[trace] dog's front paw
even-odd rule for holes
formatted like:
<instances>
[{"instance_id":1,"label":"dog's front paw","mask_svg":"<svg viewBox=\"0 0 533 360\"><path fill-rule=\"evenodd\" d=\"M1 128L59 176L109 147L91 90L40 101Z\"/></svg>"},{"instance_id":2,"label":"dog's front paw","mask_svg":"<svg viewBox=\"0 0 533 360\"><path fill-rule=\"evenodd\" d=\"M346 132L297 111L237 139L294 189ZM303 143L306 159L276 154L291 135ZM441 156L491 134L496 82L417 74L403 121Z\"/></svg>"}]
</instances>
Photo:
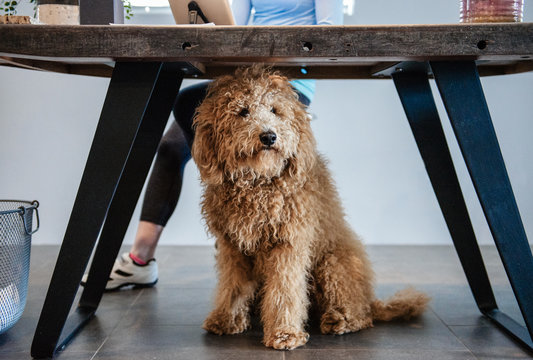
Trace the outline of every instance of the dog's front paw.
<instances>
[{"instance_id":1,"label":"dog's front paw","mask_svg":"<svg viewBox=\"0 0 533 360\"><path fill-rule=\"evenodd\" d=\"M218 335L229 334L238 334L243 332L249 327L250 323L249 314L230 314L223 312L217 311L213 311L204 322L203 327L207 331Z\"/></svg>"},{"instance_id":2,"label":"dog's front paw","mask_svg":"<svg viewBox=\"0 0 533 360\"><path fill-rule=\"evenodd\" d=\"M322 315L321 320L320 327L322 334L333 334L340 335L345 333L354 332L372 326L372 319L370 318L359 320L352 319L348 320L346 314L336 310L330 310Z\"/></svg>"},{"instance_id":3,"label":"dog's front paw","mask_svg":"<svg viewBox=\"0 0 533 360\"><path fill-rule=\"evenodd\" d=\"M291 350L295 348L303 345L307 342L309 338L309 334L305 332L301 331L297 331L293 329L289 328L275 331L271 334L265 334L264 343L267 347L271 347L275 349L282 350Z\"/></svg>"},{"instance_id":4,"label":"dog's front paw","mask_svg":"<svg viewBox=\"0 0 533 360\"><path fill-rule=\"evenodd\" d=\"M344 315L338 311L333 310L323 314L321 318L320 329L323 334L335 334L339 335L350 331L348 329L348 324L346 319Z\"/></svg>"}]
</instances>

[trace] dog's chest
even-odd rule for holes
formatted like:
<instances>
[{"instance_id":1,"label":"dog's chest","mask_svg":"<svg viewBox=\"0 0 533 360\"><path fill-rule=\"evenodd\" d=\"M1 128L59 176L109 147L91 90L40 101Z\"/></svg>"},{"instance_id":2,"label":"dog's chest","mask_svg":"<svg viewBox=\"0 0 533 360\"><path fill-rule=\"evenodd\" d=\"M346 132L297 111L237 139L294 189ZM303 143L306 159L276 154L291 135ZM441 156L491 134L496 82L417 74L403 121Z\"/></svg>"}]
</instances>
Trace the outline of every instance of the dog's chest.
<instances>
[{"instance_id":1,"label":"dog's chest","mask_svg":"<svg viewBox=\"0 0 533 360\"><path fill-rule=\"evenodd\" d=\"M225 213L237 215L230 218L237 223L234 225L241 226L243 225L260 227L265 225L276 226L287 219L289 209L286 207L291 203L290 199L278 189L273 186L264 185L249 188L244 190L240 189L234 189L228 194L228 198L224 201Z\"/></svg>"},{"instance_id":2,"label":"dog's chest","mask_svg":"<svg viewBox=\"0 0 533 360\"><path fill-rule=\"evenodd\" d=\"M305 205L298 201L298 193L294 191L289 191L285 188L281 188L275 184L264 184L244 188L240 187L227 187L207 192L204 201L204 212L207 217L207 221L212 231L222 233L227 236L242 250L253 252L262 246L267 246L272 243L286 240L292 236L291 224L301 223L301 219L305 218Z\"/></svg>"}]
</instances>

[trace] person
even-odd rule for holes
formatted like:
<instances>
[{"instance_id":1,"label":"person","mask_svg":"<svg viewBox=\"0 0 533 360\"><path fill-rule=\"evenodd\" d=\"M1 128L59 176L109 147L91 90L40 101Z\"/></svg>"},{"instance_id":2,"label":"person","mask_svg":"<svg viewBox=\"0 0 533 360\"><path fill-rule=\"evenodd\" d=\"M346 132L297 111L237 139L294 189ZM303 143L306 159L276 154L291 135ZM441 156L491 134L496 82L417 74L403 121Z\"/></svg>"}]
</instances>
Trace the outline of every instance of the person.
<instances>
[{"instance_id":1,"label":"person","mask_svg":"<svg viewBox=\"0 0 533 360\"><path fill-rule=\"evenodd\" d=\"M161 140L152 173L149 179L136 235L130 251L119 256L114 265L105 290L114 290L125 286L146 287L155 285L158 279L158 268L155 259L155 253L158 242L166 224L176 207L181 191L184 168L191 157L190 150L194 135L192 124L195 110L205 96L209 82L202 82L183 89L179 91L173 109L175 119ZM339 25L343 23L342 0L233 0L232 9L236 24L241 25ZM292 84L299 96L301 102L308 106L313 98L315 87L315 80L292 80ZM85 275L82 285L86 279Z\"/></svg>"}]
</instances>

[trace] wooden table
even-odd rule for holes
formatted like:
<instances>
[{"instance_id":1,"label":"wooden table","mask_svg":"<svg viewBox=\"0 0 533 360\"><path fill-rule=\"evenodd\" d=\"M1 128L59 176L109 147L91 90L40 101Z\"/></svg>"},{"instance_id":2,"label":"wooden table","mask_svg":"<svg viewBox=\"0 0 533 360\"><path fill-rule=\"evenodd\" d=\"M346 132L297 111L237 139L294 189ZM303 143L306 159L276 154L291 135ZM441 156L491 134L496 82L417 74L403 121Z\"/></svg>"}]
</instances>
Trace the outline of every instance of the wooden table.
<instances>
[{"instance_id":1,"label":"wooden table","mask_svg":"<svg viewBox=\"0 0 533 360\"><path fill-rule=\"evenodd\" d=\"M271 64L291 77L323 79L393 79L478 308L525 347L533 351L533 259L513 194L480 82L479 76L511 74L533 70L533 23L513 24L362 26L225 27L203 26L62 26L0 25L0 65L57 72L112 77L100 119L32 345L32 355L37 358L53 356L95 313L170 113L173 101L184 77L210 78L233 71L235 67L259 62ZM526 324L525 328L498 310L456 175L428 81L432 76L435 80ZM98 236L99 240L87 284L74 315L68 315Z\"/></svg>"}]
</instances>

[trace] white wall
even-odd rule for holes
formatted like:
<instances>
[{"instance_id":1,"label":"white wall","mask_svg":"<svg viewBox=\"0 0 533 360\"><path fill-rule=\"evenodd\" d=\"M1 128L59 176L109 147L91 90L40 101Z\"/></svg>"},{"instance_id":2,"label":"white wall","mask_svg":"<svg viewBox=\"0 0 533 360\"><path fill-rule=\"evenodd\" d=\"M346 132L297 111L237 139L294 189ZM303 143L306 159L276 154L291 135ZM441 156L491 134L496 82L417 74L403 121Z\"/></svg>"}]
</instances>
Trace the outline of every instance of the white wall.
<instances>
[{"instance_id":1,"label":"white wall","mask_svg":"<svg viewBox=\"0 0 533 360\"><path fill-rule=\"evenodd\" d=\"M318 81L316 96L310 110L316 116L313 125L321 152L327 155L351 224L369 244L450 244L450 239L392 82L388 80ZM42 228L34 237L34 243L61 243L108 84L107 79L65 75L0 67L0 198L38 199L40 203ZM530 137L533 132L532 110L533 78L532 73L500 77L482 78L483 84L513 186L529 238L533 240L533 163L530 159L533 147ZM346 24L362 24L455 23L458 17L458 3L445 0L431 1L431 8L426 0L407 0L400 2L388 0L361 0L356 3L355 15L346 19ZM209 244L199 213L200 189L195 165L191 162L187 165L181 201L161 240L162 244ZM442 105L437 102L445 128L477 234L482 243L491 243L491 238L453 136ZM131 244L140 209L139 204L125 241ZM154 17L144 16L139 8L132 22L141 23L154 22ZM173 21L168 13L157 15L157 21ZM526 7L525 21L533 21Z\"/></svg>"}]
</instances>

